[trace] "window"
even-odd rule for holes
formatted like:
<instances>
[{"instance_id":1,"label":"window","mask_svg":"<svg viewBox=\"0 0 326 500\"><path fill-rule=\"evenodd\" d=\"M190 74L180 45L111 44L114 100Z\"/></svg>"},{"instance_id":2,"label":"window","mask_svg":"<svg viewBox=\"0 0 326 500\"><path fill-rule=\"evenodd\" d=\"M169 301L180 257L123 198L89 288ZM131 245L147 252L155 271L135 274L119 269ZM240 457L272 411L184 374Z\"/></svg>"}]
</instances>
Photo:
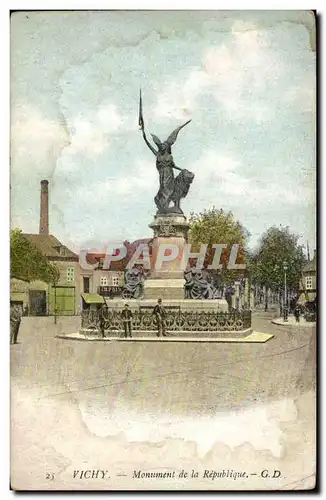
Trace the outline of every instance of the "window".
<instances>
[{"instance_id":1,"label":"window","mask_svg":"<svg viewBox=\"0 0 326 500\"><path fill-rule=\"evenodd\" d=\"M59 248L59 252L61 256L65 256L65 252L66 254L65 249L65 248L66 247L62 246Z\"/></svg>"},{"instance_id":2,"label":"window","mask_svg":"<svg viewBox=\"0 0 326 500\"><path fill-rule=\"evenodd\" d=\"M74 267L68 267L66 273L66 282L69 283L74 283L75 277L75 271Z\"/></svg>"},{"instance_id":3,"label":"window","mask_svg":"<svg viewBox=\"0 0 326 500\"><path fill-rule=\"evenodd\" d=\"M115 286L119 286L119 278L117 276L113 276L115 277L112 277L112 285Z\"/></svg>"},{"instance_id":4,"label":"window","mask_svg":"<svg viewBox=\"0 0 326 500\"><path fill-rule=\"evenodd\" d=\"M104 276L103 275L100 279L100 286L108 286L108 278Z\"/></svg>"},{"instance_id":5,"label":"window","mask_svg":"<svg viewBox=\"0 0 326 500\"><path fill-rule=\"evenodd\" d=\"M306 277L305 280L305 285L306 289L313 289L312 277Z\"/></svg>"}]
</instances>

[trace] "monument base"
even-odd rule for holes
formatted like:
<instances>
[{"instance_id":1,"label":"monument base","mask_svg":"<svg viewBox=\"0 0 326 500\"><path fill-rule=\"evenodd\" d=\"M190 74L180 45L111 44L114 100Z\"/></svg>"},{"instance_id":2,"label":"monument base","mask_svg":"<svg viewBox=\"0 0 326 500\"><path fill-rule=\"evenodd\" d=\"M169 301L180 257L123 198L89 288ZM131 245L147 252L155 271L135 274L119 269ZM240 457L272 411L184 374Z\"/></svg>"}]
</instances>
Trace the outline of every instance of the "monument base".
<instances>
[{"instance_id":1,"label":"monument base","mask_svg":"<svg viewBox=\"0 0 326 500\"><path fill-rule=\"evenodd\" d=\"M196 300L192 299L178 299L166 298L161 297L163 301L163 306L167 309L171 308L174 309L178 308L181 311L185 311L216 312L228 312L228 305L225 299L202 300L200 299ZM131 311L137 311L141 308L154 308L157 303L157 297L150 299L131 299L127 300L121 299L111 299L105 298L109 310L120 311L124 308L125 304L128 304Z\"/></svg>"},{"instance_id":2,"label":"monument base","mask_svg":"<svg viewBox=\"0 0 326 500\"><path fill-rule=\"evenodd\" d=\"M152 271L150 277L144 282L144 299L148 300L161 298L164 299L180 300L184 299L184 273L181 263L185 245L187 240L189 225L184 214L173 214L169 213L156 215L153 222L150 225L154 232L154 236L152 244ZM172 260L161 258L168 256L170 252L174 252Z\"/></svg>"},{"instance_id":3,"label":"monument base","mask_svg":"<svg viewBox=\"0 0 326 500\"><path fill-rule=\"evenodd\" d=\"M179 279L169 278L165 279L159 278L157 279L153 278L145 281L144 286L144 299L146 300L155 299L162 298L162 300L169 300L173 299L178 300L184 300L184 278Z\"/></svg>"},{"instance_id":4,"label":"monument base","mask_svg":"<svg viewBox=\"0 0 326 500\"><path fill-rule=\"evenodd\" d=\"M228 306L225 300L221 299L209 300L196 300L188 299L178 300L168 299L163 301L163 305L166 311L164 318L165 331L168 336L179 337L185 335L197 337L227 337L231 332L233 338L247 335L251 325L251 311L241 311L227 312ZM102 326L98 311L84 310L82 314L81 333L92 335L89 331L94 330L94 335L102 335L101 328L106 337L115 332L120 332L124 336L124 326L122 313L126 300L116 299L107 299L108 309L105 321ZM153 313L157 300L145 300L131 299L127 302L132 313L132 331L155 336L158 331L157 319Z\"/></svg>"}]
</instances>

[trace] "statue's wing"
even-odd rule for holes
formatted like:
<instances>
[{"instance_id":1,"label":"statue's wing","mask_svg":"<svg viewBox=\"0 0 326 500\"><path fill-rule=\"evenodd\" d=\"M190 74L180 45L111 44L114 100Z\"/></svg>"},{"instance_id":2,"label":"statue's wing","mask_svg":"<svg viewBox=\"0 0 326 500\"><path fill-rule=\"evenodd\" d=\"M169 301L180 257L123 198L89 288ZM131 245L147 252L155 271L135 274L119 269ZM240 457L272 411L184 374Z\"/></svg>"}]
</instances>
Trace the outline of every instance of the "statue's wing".
<instances>
[{"instance_id":1,"label":"statue's wing","mask_svg":"<svg viewBox=\"0 0 326 500\"><path fill-rule=\"evenodd\" d=\"M151 134L152 137L155 144L159 147L163 144L162 143L160 139L154 134Z\"/></svg>"},{"instance_id":2,"label":"statue's wing","mask_svg":"<svg viewBox=\"0 0 326 500\"><path fill-rule=\"evenodd\" d=\"M192 121L190 120L187 121L187 122L177 128L170 134L168 138L165 142L171 146L174 144L177 138L179 131L189 123Z\"/></svg>"}]
</instances>

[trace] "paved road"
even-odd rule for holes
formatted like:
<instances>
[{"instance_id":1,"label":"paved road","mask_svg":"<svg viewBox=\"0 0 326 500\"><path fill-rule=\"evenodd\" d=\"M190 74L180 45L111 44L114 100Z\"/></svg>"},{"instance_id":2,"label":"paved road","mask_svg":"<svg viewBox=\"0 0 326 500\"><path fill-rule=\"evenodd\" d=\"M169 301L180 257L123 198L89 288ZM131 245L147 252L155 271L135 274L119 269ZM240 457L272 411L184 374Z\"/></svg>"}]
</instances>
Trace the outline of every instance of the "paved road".
<instances>
[{"instance_id":1,"label":"paved road","mask_svg":"<svg viewBox=\"0 0 326 500\"><path fill-rule=\"evenodd\" d=\"M253 318L253 326L255 330L274 334L274 338L264 344L141 343L137 342L121 343L81 342L54 338L57 333L77 331L76 319L61 319L55 327L52 318L24 318L18 344L11 348L12 411L15 469L13 473L16 483L20 481L20 471L27 468L23 483L37 481L40 486L44 478L39 465L48 460L53 469L53 456L65 482L70 473L68 468L79 461L89 462L91 453L94 467L94 439L87 444L91 433L98 436L126 435L129 442L158 442L167 437L178 438L178 452L173 448L175 456L183 455L186 462L190 449L180 449L180 439L193 440L206 451L218 440L227 439L228 446L236 446L248 441L261 449L270 448L274 454L279 453L281 434L276 420L280 418L280 406L276 411L275 423L271 424L263 410L251 415L252 408L265 408L290 400L285 412L298 421L292 401L299 395L309 394L314 387L315 341L315 328L286 327L271 324L271 314L258 312ZM303 417L299 433L299 441L294 443L292 423L289 435L299 461L308 452L307 465L291 465L294 471L293 481L310 474L313 467L312 454L313 414ZM125 437L117 452L125 470L132 451L127 452ZM248 416L226 421L223 416L246 411ZM310 434L304 451L301 436L308 428ZM108 443L96 441L100 453L106 453ZM150 464L154 464L158 457L164 461L156 449ZM74 409L83 415L83 427L80 419ZM111 451L119 441L110 442ZM71 442L78 442L72 452ZM93 450L83 455L83 448ZM313 402L303 404L310 409ZM214 434L210 426L214 419ZM228 421L228 431L222 431ZM111 467L117 466L117 461L112 461ZM49 437L49 426L54 434ZM144 455L138 460L144 464ZM218 414L223 420L216 420ZM139 447L132 450L138 453Z\"/></svg>"},{"instance_id":2,"label":"paved road","mask_svg":"<svg viewBox=\"0 0 326 500\"><path fill-rule=\"evenodd\" d=\"M208 413L223 409L234 409L258 400L262 401L293 395L299 382L305 382L308 390L311 386L313 373L314 353L309 351L309 344L313 336L314 328L285 328L271 323L268 313L254 315L253 328L276 336L265 344L224 344L132 343L89 343L55 339L55 333L65 324L63 319L55 328L52 318L39 318L41 328L33 329L33 318L26 318L21 330L20 344L11 347L11 374L13 383L24 389L39 389L44 396L51 395L77 394L80 399L90 402L100 396L114 403L117 397L123 399L124 403L144 409L159 411L196 412ZM72 321L67 327L74 331L75 327Z\"/></svg>"}]
</instances>

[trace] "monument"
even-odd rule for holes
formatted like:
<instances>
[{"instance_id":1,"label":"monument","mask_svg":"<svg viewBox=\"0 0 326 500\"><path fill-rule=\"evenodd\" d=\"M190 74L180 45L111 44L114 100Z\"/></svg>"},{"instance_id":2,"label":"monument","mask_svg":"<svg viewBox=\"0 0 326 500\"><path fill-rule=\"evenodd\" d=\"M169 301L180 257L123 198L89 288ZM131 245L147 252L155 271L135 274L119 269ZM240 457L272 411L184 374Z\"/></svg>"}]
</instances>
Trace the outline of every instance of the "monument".
<instances>
[{"instance_id":1,"label":"monument","mask_svg":"<svg viewBox=\"0 0 326 500\"><path fill-rule=\"evenodd\" d=\"M144 299L156 299L160 297L166 300L177 300L184 301L186 296L185 283L185 267L187 263L183 259L185 247L188 241L189 224L180 206L181 200L187 196L194 179L194 174L186 169L182 169L175 164L172 154L172 146L176 142L179 132L192 121L189 120L174 130L165 141L161 141L155 134L151 134L155 147L149 141L145 132L142 104L142 97L140 92L139 115L139 126L146 144L156 159L156 167L159 174L159 189L154 199L157 209L154 220L149 226L154 232L152 247L152 271L150 277L144 282ZM169 250L178 250L171 260L164 260L158 269L157 263L163 257L162 252ZM223 302L219 301L215 305L216 307L227 306ZM180 171L176 177L174 170ZM185 306L185 302L180 302L180 306Z\"/></svg>"},{"instance_id":2,"label":"monument","mask_svg":"<svg viewBox=\"0 0 326 500\"><path fill-rule=\"evenodd\" d=\"M194 178L194 174L185 169L181 169L175 165L171 149L177 138L179 131L188 124L190 120L173 131L163 143L156 135L151 134L157 149L152 146L146 136L142 111L142 103L140 100L140 117L139 122L145 143L156 157L156 165L159 175L159 189L154 199L157 209L154 221L148 226L155 232L152 247L152 254L153 270L150 277L146 281L144 285L144 299L151 299L160 296L165 299L184 299L184 280L183 271L180 266L185 244L188 240L189 225L180 206L180 200L187 195ZM169 244L177 247L178 253L173 260L163 261L160 269L153 268L160 257L160 249L168 250ZM173 170L180 170L176 178Z\"/></svg>"},{"instance_id":3,"label":"monument","mask_svg":"<svg viewBox=\"0 0 326 500\"><path fill-rule=\"evenodd\" d=\"M109 338L122 330L121 313L127 299L133 315L133 331L149 335L156 331L157 326L153 309L160 297L163 301L164 306L168 311L165 323L168 334L178 338L190 334L196 337L213 337L242 336L251 329L251 311L229 311L227 300L219 295L217 290L210 281L209 271L195 267L187 267L189 254L188 237L190 226L181 208L181 200L187 196L195 177L193 173L175 165L171 147L176 141L179 133L191 120L176 128L163 142L156 135L151 134L155 147L151 144L146 136L142 108L142 100L140 94L139 125L145 143L155 157L159 180L159 187L154 199L156 210L153 221L148 225L153 231L150 260L150 270L141 266L125 270L125 285L121 298L107 301L108 313L105 329ZM97 332L99 328L99 316L97 312L83 311L81 332Z\"/></svg>"}]
</instances>

